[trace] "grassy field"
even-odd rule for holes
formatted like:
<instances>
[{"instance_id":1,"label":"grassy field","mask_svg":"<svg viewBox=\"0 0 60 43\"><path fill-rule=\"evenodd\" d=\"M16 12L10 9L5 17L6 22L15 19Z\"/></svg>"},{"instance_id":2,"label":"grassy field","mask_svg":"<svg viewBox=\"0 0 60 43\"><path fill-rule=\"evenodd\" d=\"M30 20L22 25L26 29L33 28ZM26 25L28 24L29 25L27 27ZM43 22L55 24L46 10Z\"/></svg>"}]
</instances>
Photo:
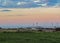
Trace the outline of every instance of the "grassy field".
<instances>
[{"instance_id":1,"label":"grassy field","mask_svg":"<svg viewBox=\"0 0 60 43\"><path fill-rule=\"evenodd\" d=\"M60 43L60 32L38 32L40 33L34 32L30 32L32 33L26 32L28 33L24 32L26 33L22 32L24 33L20 32L22 33L16 33L18 32L15 33L11 32L13 33L9 32L11 33L2 33L4 32L0 33L0 43Z\"/></svg>"}]
</instances>

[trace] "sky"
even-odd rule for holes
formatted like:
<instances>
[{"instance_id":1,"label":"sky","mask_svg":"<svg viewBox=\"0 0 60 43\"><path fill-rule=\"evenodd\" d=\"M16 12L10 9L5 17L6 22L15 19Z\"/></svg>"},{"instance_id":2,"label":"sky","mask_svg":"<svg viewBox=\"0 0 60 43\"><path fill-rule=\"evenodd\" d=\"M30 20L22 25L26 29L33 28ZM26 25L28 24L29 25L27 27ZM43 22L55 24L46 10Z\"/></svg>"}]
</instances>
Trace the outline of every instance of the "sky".
<instances>
[{"instance_id":1,"label":"sky","mask_svg":"<svg viewBox=\"0 0 60 43\"><path fill-rule=\"evenodd\" d=\"M59 7L60 5L60 0L0 0L0 8L30 8L43 7Z\"/></svg>"},{"instance_id":2,"label":"sky","mask_svg":"<svg viewBox=\"0 0 60 43\"><path fill-rule=\"evenodd\" d=\"M47 27L60 26L60 0L0 0L0 27L8 28L15 27L21 27L34 26L38 26ZM38 23L38 24L37 25L37 23Z\"/></svg>"}]
</instances>

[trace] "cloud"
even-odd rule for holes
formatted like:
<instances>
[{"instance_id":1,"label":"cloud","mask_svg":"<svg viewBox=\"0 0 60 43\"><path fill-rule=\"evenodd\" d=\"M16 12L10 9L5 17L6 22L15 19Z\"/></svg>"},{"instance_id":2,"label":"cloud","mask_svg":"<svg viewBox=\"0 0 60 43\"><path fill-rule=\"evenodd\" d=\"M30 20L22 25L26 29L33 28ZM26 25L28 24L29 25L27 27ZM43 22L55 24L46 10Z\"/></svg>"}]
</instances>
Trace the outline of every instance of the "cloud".
<instances>
[{"instance_id":1,"label":"cloud","mask_svg":"<svg viewBox=\"0 0 60 43\"><path fill-rule=\"evenodd\" d=\"M47 6L47 3L43 3L45 4L36 4L42 6L44 7Z\"/></svg>"},{"instance_id":2,"label":"cloud","mask_svg":"<svg viewBox=\"0 0 60 43\"><path fill-rule=\"evenodd\" d=\"M60 3L56 3L53 7L60 7Z\"/></svg>"},{"instance_id":3,"label":"cloud","mask_svg":"<svg viewBox=\"0 0 60 43\"><path fill-rule=\"evenodd\" d=\"M1 16L27 16L29 15L18 14L16 15L0 15Z\"/></svg>"},{"instance_id":4,"label":"cloud","mask_svg":"<svg viewBox=\"0 0 60 43\"><path fill-rule=\"evenodd\" d=\"M48 7L60 7L60 0L49 0L48 5Z\"/></svg>"},{"instance_id":5,"label":"cloud","mask_svg":"<svg viewBox=\"0 0 60 43\"><path fill-rule=\"evenodd\" d=\"M41 2L41 0L33 0L33 2Z\"/></svg>"},{"instance_id":6,"label":"cloud","mask_svg":"<svg viewBox=\"0 0 60 43\"><path fill-rule=\"evenodd\" d=\"M60 3L60 0L5 0L7 1L3 0L0 0L0 8L29 8L42 7L47 7L47 6L51 7L55 6L60 5L60 4L56 4L59 3Z\"/></svg>"},{"instance_id":7,"label":"cloud","mask_svg":"<svg viewBox=\"0 0 60 43\"><path fill-rule=\"evenodd\" d=\"M22 5L26 4L26 2L17 2L17 5Z\"/></svg>"},{"instance_id":8,"label":"cloud","mask_svg":"<svg viewBox=\"0 0 60 43\"><path fill-rule=\"evenodd\" d=\"M1 12L9 12L13 10L9 10L5 9L7 10L1 10Z\"/></svg>"}]
</instances>

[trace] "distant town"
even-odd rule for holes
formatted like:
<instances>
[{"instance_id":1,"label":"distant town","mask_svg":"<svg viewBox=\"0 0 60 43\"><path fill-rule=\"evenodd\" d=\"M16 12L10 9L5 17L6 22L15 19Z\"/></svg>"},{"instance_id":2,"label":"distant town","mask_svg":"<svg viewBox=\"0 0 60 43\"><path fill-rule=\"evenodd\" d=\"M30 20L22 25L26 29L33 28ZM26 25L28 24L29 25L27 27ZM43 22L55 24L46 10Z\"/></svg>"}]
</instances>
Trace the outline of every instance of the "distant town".
<instances>
[{"instance_id":1,"label":"distant town","mask_svg":"<svg viewBox=\"0 0 60 43\"><path fill-rule=\"evenodd\" d=\"M0 32L51 32L60 31L60 27L49 28L45 28L40 26L37 26L33 27L26 27L14 28L4 28L0 27Z\"/></svg>"}]
</instances>

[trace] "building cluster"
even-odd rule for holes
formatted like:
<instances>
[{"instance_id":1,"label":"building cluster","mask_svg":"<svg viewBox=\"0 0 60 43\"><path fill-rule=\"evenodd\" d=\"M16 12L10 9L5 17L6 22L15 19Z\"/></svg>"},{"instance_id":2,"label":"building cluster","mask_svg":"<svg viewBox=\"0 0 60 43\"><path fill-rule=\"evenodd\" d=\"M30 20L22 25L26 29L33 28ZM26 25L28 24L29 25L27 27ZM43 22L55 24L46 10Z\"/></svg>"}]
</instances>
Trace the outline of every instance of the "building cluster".
<instances>
[{"instance_id":1,"label":"building cluster","mask_svg":"<svg viewBox=\"0 0 60 43\"><path fill-rule=\"evenodd\" d=\"M60 28L59 27L51 28L44 28L39 26L37 27L31 27L19 28L1 28L0 26L0 32L51 32L60 31Z\"/></svg>"}]
</instances>

